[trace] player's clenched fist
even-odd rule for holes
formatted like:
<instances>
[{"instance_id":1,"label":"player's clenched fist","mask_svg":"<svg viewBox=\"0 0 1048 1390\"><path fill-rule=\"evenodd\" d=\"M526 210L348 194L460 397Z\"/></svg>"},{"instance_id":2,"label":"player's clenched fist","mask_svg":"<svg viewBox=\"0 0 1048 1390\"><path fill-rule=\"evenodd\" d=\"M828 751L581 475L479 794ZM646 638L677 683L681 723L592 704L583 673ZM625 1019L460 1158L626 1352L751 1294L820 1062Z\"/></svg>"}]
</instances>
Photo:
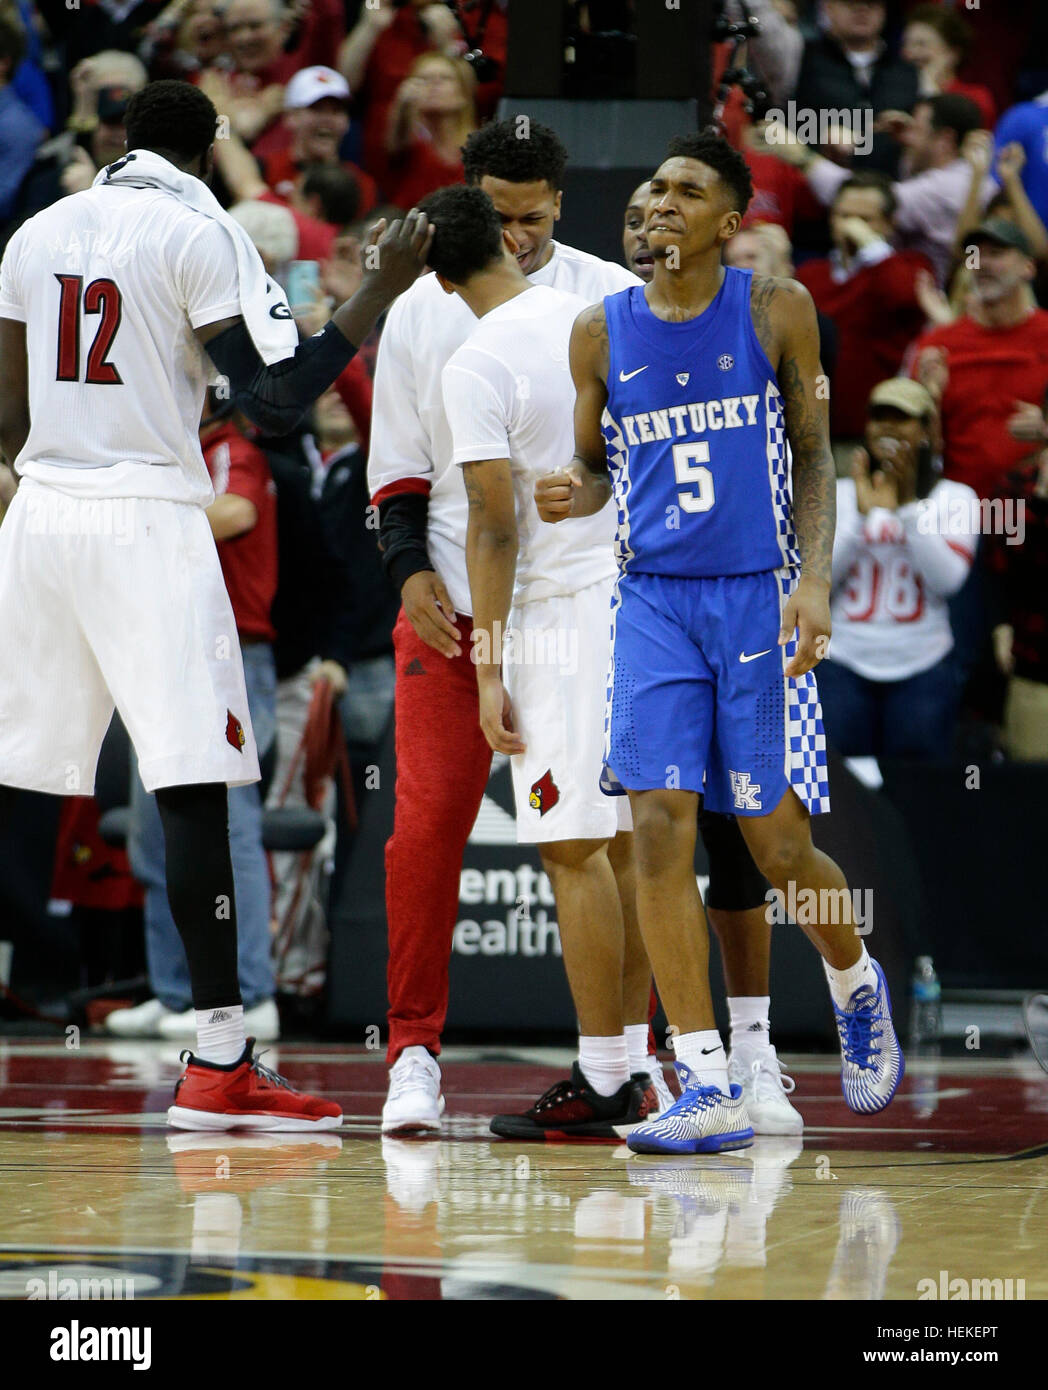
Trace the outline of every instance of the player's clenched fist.
<instances>
[{"instance_id":1,"label":"player's clenched fist","mask_svg":"<svg viewBox=\"0 0 1048 1390\"><path fill-rule=\"evenodd\" d=\"M575 469L562 469L540 476L535 483L534 498L541 520L555 524L571 515L576 490L582 486L582 479Z\"/></svg>"}]
</instances>

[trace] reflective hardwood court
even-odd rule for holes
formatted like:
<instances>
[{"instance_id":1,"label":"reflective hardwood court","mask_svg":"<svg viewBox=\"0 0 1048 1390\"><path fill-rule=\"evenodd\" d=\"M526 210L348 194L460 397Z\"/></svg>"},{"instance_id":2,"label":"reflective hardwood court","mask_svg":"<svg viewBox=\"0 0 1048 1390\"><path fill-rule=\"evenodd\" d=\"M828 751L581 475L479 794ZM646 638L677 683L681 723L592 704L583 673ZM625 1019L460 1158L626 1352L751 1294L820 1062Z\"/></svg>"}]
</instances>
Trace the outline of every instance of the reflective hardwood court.
<instances>
[{"instance_id":1,"label":"reflective hardwood court","mask_svg":"<svg viewBox=\"0 0 1048 1390\"><path fill-rule=\"evenodd\" d=\"M86 1041L72 1052L59 1043L0 1039L0 1298L111 1297L205 1299L559 1299L904 1300L947 1296L951 1281L985 1281L969 1297L1048 1298L1048 1077L1029 1061L911 1061L899 1096L881 1117L855 1117L843 1106L837 1067L830 1058L790 1058L806 1130L801 1138L762 1138L740 1153L679 1159L633 1156L618 1144L527 1144L493 1139L485 1122L492 1112L523 1109L568 1068L567 1051L450 1049L441 1057L448 1110L439 1141L382 1140L377 1125L387 1079L382 1055L326 1045L273 1046L263 1059L295 1082L339 1100L348 1118L340 1132L311 1136L196 1135L170 1130L164 1117L179 1066L174 1046Z\"/></svg>"}]
</instances>

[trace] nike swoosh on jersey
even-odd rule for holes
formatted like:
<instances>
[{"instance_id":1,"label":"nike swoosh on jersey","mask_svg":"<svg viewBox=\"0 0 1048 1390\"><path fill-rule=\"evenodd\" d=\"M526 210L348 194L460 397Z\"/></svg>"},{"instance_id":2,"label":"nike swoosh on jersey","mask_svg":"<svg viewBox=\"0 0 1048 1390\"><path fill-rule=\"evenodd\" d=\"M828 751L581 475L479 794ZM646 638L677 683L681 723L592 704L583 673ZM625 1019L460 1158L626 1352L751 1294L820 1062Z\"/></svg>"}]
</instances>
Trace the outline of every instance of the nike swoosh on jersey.
<instances>
[{"instance_id":1,"label":"nike swoosh on jersey","mask_svg":"<svg viewBox=\"0 0 1048 1390\"><path fill-rule=\"evenodd\" d=\"M747 663L769 653L772 649L767 649L764 651L753 654L740 653L739 659L740 663Z\"/></svg>"},{"instance_id":2,"label":"nike swoosh on jersey","mask_svg":"<svg viewBox=\"0 0 1048 1390\"><path fill-rule=\"evenodd\" d=\"M620 382L624 383L631 379L640 373L647 369L648 364L628 373L623 372L620 368L619 378Z\"/></svg>"}]
</instances>

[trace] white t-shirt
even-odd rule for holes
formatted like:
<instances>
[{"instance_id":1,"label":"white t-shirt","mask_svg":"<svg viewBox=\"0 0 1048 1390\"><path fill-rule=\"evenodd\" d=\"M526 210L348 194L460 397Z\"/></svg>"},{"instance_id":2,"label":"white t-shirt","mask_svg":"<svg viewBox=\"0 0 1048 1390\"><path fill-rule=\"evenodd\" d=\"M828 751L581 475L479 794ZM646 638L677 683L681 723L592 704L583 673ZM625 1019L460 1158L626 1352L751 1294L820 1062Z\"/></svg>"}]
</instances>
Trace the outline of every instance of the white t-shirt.
<instances>
[{"instance_id":1,"label":"white t-shirt","mask_svg":"<svg viewBox=\"0 0 1048 1390\"><path fill-rule=\"evenodd\" d=\"M472 614L465 558L468 507L461 470L452 464L452 440L442 394L442 371L450 357L461 346L478 321L458 295L446 295L434 275L423 277L394 303L383 330L377 359L368 472L369 490L374 501L399 490L397 484L410 477L429 483L427 544L433 565L444 581L458 613ZM531 282L578 295L589 305L642 281L623 267L554 241L552 259L529 277ZM571 461L573 442L564 461Z\"/></svg>"},{"instance_id":2,"label":"white t-shirt","mask_svg":"<svg viewBox=\"0 0 1048 1390\"><path fill-rule=\"evenodd\" d=\"M180 204L159 190L95 186L65 198L28 220L11 238L0 266L0 316L27 324L31 430L14 470L72 495L87 497L149 497L207 506L215 497L199 445L198 429L210 364L192 329L240 313L236 256L230 238L218 223Z\"/></svg>"},{"instance_id":3,"label":"white t-shirt","mask_svg":"<svg viewBox=\"0 0 1048 1390\"><path fill-rule=\"evenodd\" d=\"M893 511L875 506L864 517L858 509L854 479L837 482L837 524L833 551L832 634L828 657L871 681L899 681L931 668L953 648L947 599L960 588L969 571L975 553L979 526L977 494L968 486L952 480L939 480L925 500L912 502Z\"/></svg>"},{"instance_id":4,"label":"white t-shirt","mask_svg":"<svg viewBox=\"0 0 1048 1390\"><path fill-rule=\"evenodd\" d=\"M567 353L573 322L588 303L580 296L537 285L484 315L465 342L449 360L443 371L443 399L453 438L453 464L508 458L511 462L518 531L518 553L514 593L514 606L577 591L615 574L613 544L616 517L610 505L595 515L551 525L540 520L532 495L537 477L567 465L572 456L575 391Z\"/></svg>"}]
</instances>

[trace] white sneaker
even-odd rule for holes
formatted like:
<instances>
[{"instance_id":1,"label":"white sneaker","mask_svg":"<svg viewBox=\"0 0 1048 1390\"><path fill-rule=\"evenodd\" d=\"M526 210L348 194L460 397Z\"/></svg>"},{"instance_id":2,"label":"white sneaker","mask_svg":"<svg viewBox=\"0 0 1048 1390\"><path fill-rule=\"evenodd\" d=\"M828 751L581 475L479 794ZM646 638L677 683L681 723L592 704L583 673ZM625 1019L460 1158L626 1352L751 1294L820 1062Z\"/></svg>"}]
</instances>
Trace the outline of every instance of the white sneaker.
<instances>
[{"instance_id":1,"label":"white sneaker","mask_svg":"<svg viewBox=\"0 0 1048 1390\"><path fill-rule=\"evenodd\" d=\"M417 1045L405 1048L389 1073L390 1082L387 1098L382 1111L381 1133L394 1134L439 1132L441 1116L446 1105L440 1090L441 1075L439 1066L426 1048Z\"/></svg>"},{"instance_id":2,"label":"white sneaker","mask_svg":"<svg viewBox=\"0 0 1048 1390\"><path fill-rule=\"evenodd\" d=\"M728 1075L731 1082L741 1086L746 1109L755 1134L774 1135L803 1133L804 1121L790 1102L787 1096L796 1089L793 1079L783 1074L774 1047L769 1045L750 1053L732 1053L728 1063Z\"/></svg>"},{"instance_id":3,"label":"white sneaker","mask_svg":"<svg viewBox=\"0 0 1048 1390\"><path fill-rule=\"evenodd\" d=\"M653 1119L655 1114L661 1114L673 1104L675 1099L667 1083L663 1066L656 1056L648 1055L648 1072L658 1104L658 1110L648 1117Z\"/></svg>"},{"instance_id":4,"label":"white sneaker","mask_svg":"<svg viewBox=\"0 0 1048 1390\"><path fill-rule=\"evenodd\" d=\"M280 1020L275 1000L269 999L244 1011L245 1036L253 1037L257 1042L272 1042L280 1039ZM192 1008L183 1013L166 1012L167 1016L160 1021L158 1035L169 1040L197 1042L196 1011Z\"/></svg>"},{"instance_id":5,"label":"white sneaker","mask_svg":"<svg viewBox=\"0 0 1048 1390\"><path fill-rule=\"evenodd\" d=\"M386 1187L389 1195L401 1209L414 1215L420 1215L429 1204L439 1199L439 1144L420 1144L385 1136L381 1139L381 1155L386 1167Z\"/></svg>"},{"instance_id":6,"label":"white sneaker","mask_svg":"<svg viewBox=\"0 0 1048 1390\"><path fill-rule=\"evenodd\" d=\"M164 1019L180 1017L176 1013L166 1008L159 999L153 998L138 1006L116 1010L107 1015L104 1021L106 1031L118 1037L155 1038L163 1036L160 1030L160 1026Z\"/></svg>"}]
</instances>

